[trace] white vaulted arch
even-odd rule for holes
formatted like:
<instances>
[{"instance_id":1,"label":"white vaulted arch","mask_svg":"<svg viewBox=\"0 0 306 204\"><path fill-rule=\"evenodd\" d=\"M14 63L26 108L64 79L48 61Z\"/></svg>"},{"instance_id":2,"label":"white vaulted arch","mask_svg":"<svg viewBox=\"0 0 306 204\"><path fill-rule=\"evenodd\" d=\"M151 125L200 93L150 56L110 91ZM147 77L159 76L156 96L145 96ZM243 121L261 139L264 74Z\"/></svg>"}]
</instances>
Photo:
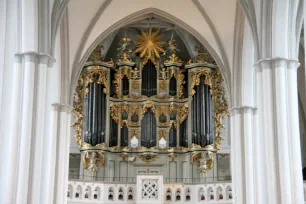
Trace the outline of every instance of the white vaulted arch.
<instances>
[{"instance_id":1,"label":"white vaulted arch","mask_svg":"<svg viewBox=\"0 0 306 204\"><path fill-rule=\"evenodd\" d=\"M171 22L177 26L183 28L197 38L201 44L205 46L208 51L212 56L215 60L221 71L225 80L226 88L230 93L230 68L224 65L224 61L217 52L205 38L193 28L186 23L176 17L171 15L168 13L156 8L148 8L136 12L130 15L125 17L119 21L112 25L103 32L90 44L87 41L83 51L82 49L78 49L76 56L73 63L72 70L71 82L70 91L70 103L71 103L73 95L77 80L83 66L90 54L98 44L110 34L121 27L134 22L148 17L149 16L156 16ZM88 40L93 36L88 36ZM83 56L81 58L82 52L83 52Z\"/></svg>"}]
</instances>

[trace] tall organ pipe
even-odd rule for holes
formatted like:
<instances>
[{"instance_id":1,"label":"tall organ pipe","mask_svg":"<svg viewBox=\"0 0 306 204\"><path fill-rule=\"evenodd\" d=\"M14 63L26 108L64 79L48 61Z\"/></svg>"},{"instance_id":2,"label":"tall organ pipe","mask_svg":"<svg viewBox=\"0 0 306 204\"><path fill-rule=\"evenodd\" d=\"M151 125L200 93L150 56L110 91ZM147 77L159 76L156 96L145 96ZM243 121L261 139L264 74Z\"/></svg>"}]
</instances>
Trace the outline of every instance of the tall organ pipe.
<instances>
[{"instance_id":1,"label":"tall organ pipe","mask_svg":"<svg viewBox=\"0 0 306 204\"><path fill-rule=\"evenodd\" d=\"M193 96L192 103L192 116L193 114L192 123L192 142L199 145L204 146L208 145L213 143L211 128L212 124L212 116L211 112L212 106L210 94L210 88L207 84L203 83L205 82L205 77L201 75L200 79L200 83L199 85L195 87L196 92Z\"/></svg>"},{"instance_id":2,"label":"tall organ pipe","mask_svg":"<svg viewBox=\"0 0 306 204\"><path fill-rule=\"evenodd\" d=\"M97 93L97 89L96 76L95 78L95 82L91 83L93 84L93 115L92 119L93 117L92 124L92 139L91 143L92 145L96 145L97 143L97 133L98 119L97 114L98 114L97 110L98 104L97 106L98 98Z\"/></svg>"},{"instance_id":3,"label":"tall organ pipe","mask_svg":"<svg viewBox=\"0 0 306 204\"><path fill-rule=\"evenodd\" d=\"M187 132L188 131L187 128L187 123L188 119L186 118L180 125L180 130L179 128L180 134L180 146L185 147L189 146L188 145Z\"/></svg>"},{"instance_id":4,"label":"tall organ pipe","mask_svg":"<svg viewBox=\"0 0 306 204\"><path fill-rule=\"evenodd\" d=\"M153 63L149 60L144 66L142 72L142 94L149 97L155 95L156 95L157 91L156 86L157 88L157 76L156 69Z\"/></svg>"},{"instance_id":5,"label":"tall organ pipe","mask_svg":"<svg viewBox=\"0 0 306 204\"><path fill-rule=\"evenodd\" d=\"M177 92L176 88L177 90L177 82L174 76L172 77L171 77L170 81L169 85L170 83L169 88L169 95L172 96L176 96Z\"/></svg>"},{"instance_id":6,"label":"tall organ pipe","mask_svg":"<svg viewBox=\"0 0 306 204\"><path fill-rule=\"evenodd\" d=\"M102 143L101 133L102 125L102 112L103 110L101 106L102 102L102 100L105 100L102 98L101 89L101 85L99 84L97 84L97 144Z\"/></svg>"},{"instance_id":7,"label":"tall organ pipe","mask_svg":"<svg viewBox=\"0 0 306 204\"><path fill-rule=\"evenodd\" d=\"M204 76L201 76L201 83L200 87L201 91L200 101L201 105L201 119L202 119L201 123L203 124L200 130L200 143L198 143L202 146L205 146L206 144L206 134L207 130L208 130L206 126L207 126L208 120L206 118L207 114L207 110L206 112L205 107L207 103L206 97L205 86L208 86L204 84Z\"/></svg>"},{"instance_id":8,"label":"tall organ pipe","mask_svg":"<svg viewBox=\"0 0 306 204\"><path fill-rule=\"evenodd\" d=\"M148 148L155 146L156 146L156 120L153 113L151 109L149 109L144 115L141 126L141 145Z\"/></svg>"},{"instance_id":9,"label":"tall organ pipe","mask_svg":"<svg viewBox=\"0 0 306 204\"><path fill-rule=\"evenodd\" d=\"M84 142L91 143L92 137L92 120L93 114L92 114L93 98L93 84L89 84L89 86L88 91L89 89L88 96L88 139L87 137L88 140Z\"/></svg>"},{"instance_id":10,"label":"tall organ pipe","mask_svg":"<svg viewBox=\"0 0 306 204\"><path fill-rule=\"evenodd\" d=\"M128 129L126 125L124 125L121 129L121 147L125 147L128 146Z\"/></svg>"},{"instance_id":11,"label":"tall organ pipe","mask_svg":"<svg viewBox=\"0 0 306 204\"><path fill-rule=\"evenodd\" d=\"M171 127L169 133L169 147L176 147L177 145L176 139L177 129L175 127Z\"/></svg>"},{"instance_id":12,"label":"tall organ pipe","mask_svg":"<svg viewBox=\"0 0 306 204\"><path fill-rule=\"evenodd\" d=\"M105 142L106 116L106 95L103 90L104 89L104 85L100 84L97 83L98 77L98 75L96 75L93 82L88 84L88 91L87 96L85 99L85 107L84 111L85 119L84 127L85 131L84 142L88 143L94 146L97 144Z\"/></svg>"}]
</instances>

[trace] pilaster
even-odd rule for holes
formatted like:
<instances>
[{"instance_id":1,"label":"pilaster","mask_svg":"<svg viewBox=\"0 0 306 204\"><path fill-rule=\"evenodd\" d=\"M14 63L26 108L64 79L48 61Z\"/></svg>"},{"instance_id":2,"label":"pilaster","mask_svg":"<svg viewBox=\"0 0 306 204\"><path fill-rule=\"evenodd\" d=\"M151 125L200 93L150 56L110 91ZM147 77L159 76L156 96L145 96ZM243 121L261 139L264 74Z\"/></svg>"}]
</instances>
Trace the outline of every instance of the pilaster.
<instances>
[{"instance_id":1,"label":"pilaster","mask_svg":"<svg viewBox=\"0 0 306 204\"><path fill-rule=\"evenodd\" d=\"M58 107L58 124L57 134L55 135L56 139L56 151L55 149L56 155L55 173L54 196L54 204L62 204L66 200L66 196L68 177L69 154L70 148L70 138L68 137L70 134L70 129L71 113L72 107L67 104L56 104ZM52 168L51 166L48 168Z\"/></svg>"},{"instance_id":2,"label":"pilaster","mask_svg":"<svg viewBox=\"0 0 306 204\"><path fill-rule=\"evenodd\" d=\"M296 68L299 64L297 60L284 58L269 58L260 60L257 64L257 78L260 78L262 83L258 83L258 97L262 102L259 113L259 120L261 120L261 126L263 130L264 139L262 145L265 150L265 160L261 162L261 165L267 165L264 173L268 176L266 182L268 187L266 196L269 204L288 203L303 203L302 176L299 132L298 122L297 93L297 85Z\"/></svg>"},{"instance_id":3,"label":"pilaster","mask_svg":"<svg viewBox=\"0 0 306 204\"><path fill-rule=\"evenodd\" d=\"M254 145L253 141L254 135L254 114L257 109L255 107L245 106L241 106L239 107L235 107L231 109L231 134L234 138L232 145L231 165L233 169L232 170L233 191L235 192L234 197L235 203L252 204L256 203L255 202L255 196L254 192L255 188L254 180L255 182L254 161Z\"/></svg>"},{"instance_id":4,"label":"pilaster","mask_svg":"<svg viewBox=\"0 0 306 204\"><path fill-rule=\"evenodd\" d=\"M23 58L24 68L24 76L22 92L23 92L23 97L21 115L21 121L20 142L19 159L17 183L17 190L16 203L21 203L29 201L29 193L28 189L29 189L31 161L31 153L33 150L32 146L33 132L34 108L35 86L36 56L32 54L25 54Z\"/></svg>"}]
</instances>

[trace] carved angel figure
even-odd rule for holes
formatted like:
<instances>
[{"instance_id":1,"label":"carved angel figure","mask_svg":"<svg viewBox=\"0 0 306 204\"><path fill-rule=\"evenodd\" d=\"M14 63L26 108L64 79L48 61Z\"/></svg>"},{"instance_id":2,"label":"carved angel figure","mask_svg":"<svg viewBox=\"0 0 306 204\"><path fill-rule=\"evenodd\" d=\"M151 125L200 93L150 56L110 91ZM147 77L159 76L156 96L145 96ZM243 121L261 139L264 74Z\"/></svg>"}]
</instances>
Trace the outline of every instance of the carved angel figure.
<instances>
[{"instance_id":1,"label":"carved angel figure","mask_svg":"<svg viewBox=\"0 0 306 204\"><path fill-rule=\"evenodd\" d=\"M92 172L96 172L98 168L98 164L97 161L100 161L103 167L104 165L105 167L105 161L104 154L101 152L91 152L93 153L86 152L83 156L83 165L85 169L87 169Z\"/></svg>"},{"instance_id":2,"label":"carved angel figure","mask_svg":"<svg viewBox=\"0 0 306 204\"><path fill-rule=\"evenodd\" d=\"M167 78L167 72L168 72L164 67L161 72L160 70L161 74L161 78L164 80L168 79Z\"/></svg>"},{"instance_id":3,"label":"carved angel figure","mask_svg":"<svg viewBox=\"0 0 306 204\"><path fill-rule=\"evenodd\" d=\"M139 77L139 71L137 67L136 66L134 70L131 70L131 75L132 79L138 79Z\"/></svg>"}]
</instances>

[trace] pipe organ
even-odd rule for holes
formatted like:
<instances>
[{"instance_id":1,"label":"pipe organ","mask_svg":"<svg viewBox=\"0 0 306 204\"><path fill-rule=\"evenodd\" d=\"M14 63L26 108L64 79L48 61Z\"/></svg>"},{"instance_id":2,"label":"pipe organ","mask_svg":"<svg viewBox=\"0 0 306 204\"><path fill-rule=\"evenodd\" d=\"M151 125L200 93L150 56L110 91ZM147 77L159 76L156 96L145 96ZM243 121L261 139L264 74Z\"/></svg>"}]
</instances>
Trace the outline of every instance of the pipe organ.
<instances>
[{"instance_id":1,"label":"pipe organ","mask_svg":"<svg viewBox=\"0 0 306 204\"><path fill-rule=\"evenodd\" d=\"M154 31L150 28L137 37L137 41L133 42L130 38L125 37L120 40L118 51L118 58L115 62L111 61L107 62L103 61L99 51L99 46L95 49L86 63L80 75L74 98L74 112L76 116L76 121L73 125L76 132L75 138L81 151L84 152L84 162L90 163L86 168L94 170L100 160L104 165L104 153L108 152L121 154L138 153L144 158L150 159L161 154L191 154L192 161L201 160L199 170L205 171L211 167L212 163L210 155L218 151L221 139L222 120L228 113L227 102L222 84L221 73L209 55L200 53L185 64L177 55L177 46L174 39L164 42L160 41L159 30Z\"/></svg>"}]
</instances>

